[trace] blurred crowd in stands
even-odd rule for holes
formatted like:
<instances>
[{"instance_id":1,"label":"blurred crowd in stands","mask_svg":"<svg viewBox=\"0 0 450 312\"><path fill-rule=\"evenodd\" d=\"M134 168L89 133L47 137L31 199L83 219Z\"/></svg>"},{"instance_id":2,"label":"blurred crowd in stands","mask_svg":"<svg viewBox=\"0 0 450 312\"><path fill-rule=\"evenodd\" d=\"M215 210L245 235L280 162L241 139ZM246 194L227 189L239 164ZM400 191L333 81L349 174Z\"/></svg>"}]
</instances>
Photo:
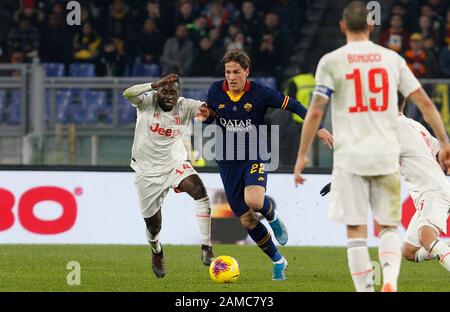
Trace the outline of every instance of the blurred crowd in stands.
<instances>
[{"instance_id":1,"label":"blurred crowd in stands","mask_svg":"<svg viewBox=\"0 0 450 312\"><path fill-rule=\"evenodd\" d=\"M282 89L280 78L285 78L284 73L294 47L302 38L301 32L306 26L305 21L314 0L93 0L81 0L81 26L69 26L66 21L68 0L0 0L0 63L23 63L38 60L44 64L48 76L157 76L175 72L182 76L224 76L220 59L224 52L231 49L245 50L252 58L252 75L256 81L273 88L279 89L308 107L315 86L314 65L305 61L297 63L296 74L285 82ZM403 55L411 69L418 78L450 78L450 0L390 0L389 16L383 16L383 25L376 30L374 41ZM56 90L55 98L56 106L55 119L57 123L95 124L100 123L113 124L112 93L104 90L67 90ZM281 165L293 165L304 120L286 110L268 111L266 118L269 123L283 125L279 136L288 138L280 147ZM22 119L20 90L0 90L0 123L19 124ZM450 133L450 113L448 99L449 83L426 84L427 91L443 117L446 128ZM134 124L136 111L119 95L118 123L122 125ZM184 96L205 100L206 90L184 90ZM47 89L45 120L50 121L50 97ZM409 116L424 123L418 111ZM336 32L328 35L335 36L340 32L336 23ZM331 7L335 1L328 0ZM320 160L313 160L317 166ZM387 4L380 0L382 6Z\"/></svg>"},{"instance_id":2,"label":"blurred crowd in stands","mask_svg":"<svg viewBox=\"0 0 450 312\"><path fill-rule=\"evenodd\" d=\"M398 52L405 58L410 68L418 78L436 78L441 77L450 78L450 2L447 0L398 0L391 6L389 18L385 20L378 38L378 43Z\"/></svg>"},{"instance_id":3,"label":"blurred crowd in stands","mask_svg":"<svg viewBox=\"0 0 450 312\"><path fill-rule=\"evenodd\" d=\"M29 62L37 56L42 63L63 63L67 69L70 63L86 62L96 64L96 76L129 76L134 64L156 64L160 74L175 72L183 76L219 76L223 74L219 61L224 51L231 49L241 49L247 51L252 57L254 75L272 75L283 68L288 60L292 48L300 34L304 14L308 1L282 0L227 0L223 1L193 0L140 0L103 0L81 1L81 26L68 26L66 22L66 1L36 0L0 0L0 62L18 63Z\"/></svg>"}]
</instances>

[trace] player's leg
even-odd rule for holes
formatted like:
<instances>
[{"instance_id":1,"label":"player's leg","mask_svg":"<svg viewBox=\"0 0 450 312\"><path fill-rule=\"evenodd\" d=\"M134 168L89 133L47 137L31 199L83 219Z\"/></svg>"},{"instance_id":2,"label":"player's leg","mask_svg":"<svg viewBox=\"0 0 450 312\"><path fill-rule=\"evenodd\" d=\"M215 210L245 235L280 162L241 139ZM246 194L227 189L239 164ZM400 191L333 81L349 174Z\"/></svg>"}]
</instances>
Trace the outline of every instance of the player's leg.
<instances>
[{"instance_id":1,"label":"player's leg","mask_svg":"<svg viewBox=\"0 0 450 312\"><path fill-rule=\"evenodd\" d=\"M347 225L347 253L348 265L356 291L359 292L374 292L373 281L373 269L370 258L367 242L367 225Z\"/></svg>"},{"instance_id":2,"label":"player's leg","mask_svg":"<svg viewBox=\"0 0 450 312\"><path fill-rule=\"evenodd\" d=\"M148 177L142 176L136 173L135 178L135 185L137 189L139 202L141 213L144 219L146 227L146 237L151 247L152 255L152 270L159 279L165 276L164 256L162 247L159 239L159 235L161 228L162 221L161 208L163 200L168 191L168 187L164 185L164 182L167 178L167 176L153 177Z\"/></svg>"},{"instance_id":3,"label":"player's leg","mask_svg":"<svg viewBox=\"0 0 450 312\"><path fill-rule=\"evenodd\" d=\"M401 220L400 181L400 173L397 172L389 175L378 176L370 178L370 202L374 217L379 225L379 237L380 241L379 246L378 253L383 273L383 284L382 291L385 292L397 291L397 283L401 265L402 252L401 250L402 244L398 233L397 228Z\"/></svg>"},{"instance_id":4,"label":"player's leg","mask_svg":"<svg viewBox=\"0 0 450 312\"><path fill-rule=\"evenodd\" d=\"M436 196L425 199L422 208L419 212L418 223L420 244L435 258L439 260L440 264L450 272L450 247L439 239L439 233L441 232L446 233L449 202Z\"/></svg>"},{"instance_id":5,"label":"player's leg","mask_svg":"<svg viewBox=\"0 0 450 312\"><path fill-rule=\"evenodd\" d=\"M161 228L162 222L162 218L161 209L159 209L157 213L153 216L148 218L144 218L146 226L146 233L147 239L151 247L152 251L152 268L155 275L159 278L163 278L165 275L165 271L164 256L162 247L159 240L159 235Z\"/></svg>"},{"instance_id":6,"label":"player's leg","mask_svg":"<svg viewBox=\"0 0 450 312\"><path fill-rule=\"evenodd\" d=\"M383 283L382 292L393 292L397 291L397 284L398 278L400 271L402 250L401 252L401 241L396 226L392 226L380 225L379 240L380 238L378 253L383 273Z\"/></svg>"},{"instance_id":7,"label":"player's leg","mask_svg":"<svg viewBox=\"0 0 450 312\"><path fill-rule=\"evenodd\" d=\"M419 247L417 247L406 242L404 242L403 245L402 250L402 254L405 259L409 261L416 262L420 262L416 260L416 256L418 252L421 248Z\"/></svg>"},{"instance_id":8,"label":"player's leg","mask_svg":"<svg viewBox=\"0 0 450 312\"><path fill-rule=\"evenodd\" d=\"M244 198L246 203L249 208L260 213L265 217L272 229L277 240L281 245L285 245L288 240L288 233L286 227L274 209L273 204L269 197L265 195L265 187L258 185L250 185L245 187Z\"/></svg>"},{"instance_id":9,"label":"player's leg","mask_svg":"<svg viewBox=\"0 0 450 312\"><path fill-rule=\"evenodd\" d=\"M427 251L431 258L435 258L439 260L440 264L450 272L450 247L446 244L440 241L438 238L440 231L435 225L429 223L420 225L419 232L419 239L420 243L423 247L422 248Z\"/></svg>"},{"instance_id":10,"label":"player's leg","mask_svg":"<svg viewBox=\"0 0 450 312\"><path fill-rule=\"evenodd\" d=\"M234 214L239 217L242 225L247 231L249 235L262 250L265 253L271 258L274 263L274 269L276 263L277 271L272 278L275 280L284 280L285 276L284 271L287 265L287 263L284 258L279 252L275 246L267 229L257 218L255 212L247 206L244 199L245 179L245 175L247 172L247 166L242 166L242 164L236 164L238 165L222 166L220 168L220 173L227 199Z\"/></svg>"},{"instance_id":11,"label":"player's leg","mask_svg":"<svg viewBox=\"0 0 450 312\"><path fill-rule=\"evenodd\" d=\"M404 258L410 261L418 262L419 263L424 261L434 259L423 246L422 248L419 238L418 219L418 212L416 211L409 224L406 232L403 245L402 252Z\"/></svg>"},{"instance_id":12,"label":"player's leg","mask_svg":"<svg viewBox=\"0 0 450 312\"><path fill-rule=\"evenodd\" d=\"M273 274L272 279L277 281L286 280L285 272L287 265L287 261L281 254L276 247L272 240L269 232L265 226L258 220L254 211L250 209L239 217L242 225L247 231L249 235L257 245L264 252L270 257L273 263Z\"/></svg>"},{"instance_id":13,"label":"player's leg","mask_svg":"<svg viewBox=\"0 0 450 312\"><path fill-rule=\"evenodd\" d=\"M211 210L210 201L206 190L198 174L192 174L182 180L179 184L177 188L182 191L188 193L195 201L196 216L200 231L203 240L201 257L204 264L208 266L210 265L214 257L211 242Z\"/></svg>"},{"instance_id":14,"label":"player's leg","mask_svg":"<svg viewBox=\"0 0 450 312\"><path fill-rule=\"evenodd\" d=\"M288 240L288 234L287 229L274 208L272 201L265 195L268 175L265 169L265 164L261 162L257 162L249 161L248 163L247 172L245 172L245 184L244 197L246 205L251 209L260 213L265 217L272 229L277 240L281 245L285 245Z\"/></svg>"},{"instance_id":15,"label":"player's leg","mask_svg":"<svg viewBox=\"0 0 450 312\"><path fill-rule=\"evenodd\" d=\"M334 168L332 173L331 194L331 201L329 217L336 221L347 225L347 257L349 269L356 291L361 292L373 292L373 271L367 245L367 227L366 225L368 213L369 191L368 181L362 177L354 175L339 168Z\"/></svg>"},{"instance_id":16,"label":"player's leg","mask_svg":"<svg viewBox=\"0 0 450 312\"><path fill-rule=\"evenodd\" d=\"M438 239L436 234L435 240L430 243L428 243L432 234L434 230L429 227L424 226L421 230L419 235L428 237L422 240L424 246L429 246L428 251L432 256L439 260L440 264L447 270L450 271L450 247L446 244Z\"/></svg>"}]
</instances>

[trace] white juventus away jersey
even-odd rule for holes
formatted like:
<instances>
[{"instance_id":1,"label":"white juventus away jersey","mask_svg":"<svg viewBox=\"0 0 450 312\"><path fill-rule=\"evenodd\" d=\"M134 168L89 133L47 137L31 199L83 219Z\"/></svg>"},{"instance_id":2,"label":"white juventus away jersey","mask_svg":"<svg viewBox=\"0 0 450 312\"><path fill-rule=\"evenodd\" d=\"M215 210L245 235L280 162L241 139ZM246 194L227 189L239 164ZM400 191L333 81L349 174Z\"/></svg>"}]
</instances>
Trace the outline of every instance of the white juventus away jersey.
<instances>
[{"instance_id":1,"label":"white juventus away jersey","mask_svg":"<svg viewBox=\"0 0 450 312\"><path fill-rule=\"evenodd\" d=\"M420 200L428 196L442 196L450 200L450 184L436 159L436 155L439 149L439 143L437 139L432 136L426 128L419 123L402 115L397 117L398 121L398 130L401 148L400 163L400 171L406 182L412 198L416 207L418 207Z\"/></svg>"},{"instance_id":2,"label":"white juventus away jersey","mask_svg":"<svg viewBox=\"0 0 450 312\"><path fill-rule=\"evenodd\" d=\"M131 104L137 108L137 116L132 153L131 167L140 174L146 176L155 176L167 173L172 170L176 166L177 162L187 159L187 152L182 139L183 135L189 131L191 122L194 117L197 110L204 102L180 97L177 103L171 111L165 112L157 105L156 91L153 90L144 94L143 103L139 105Z\"/></svg>"},{"instance_id":3,"label":"white juventus away jersey","mask_svg":"<svg viewBox=\"0 0 450 312\"><path fill-rule=\"evenodd\" d=\"M401 92L405 97L420 88L420 84L408 67L404 59L395 52L369 41L348 42L345 46L323 56L319 62L316 74L317 87L314 93L327 97L331 97L332 109L332 124L334 140L334 165L354 174L363 176L386 175L396 172L399 168L398 162L400 149L397 133L397 117L398 113L397 96L397 91Z\"/></svg>"}]
</instances>

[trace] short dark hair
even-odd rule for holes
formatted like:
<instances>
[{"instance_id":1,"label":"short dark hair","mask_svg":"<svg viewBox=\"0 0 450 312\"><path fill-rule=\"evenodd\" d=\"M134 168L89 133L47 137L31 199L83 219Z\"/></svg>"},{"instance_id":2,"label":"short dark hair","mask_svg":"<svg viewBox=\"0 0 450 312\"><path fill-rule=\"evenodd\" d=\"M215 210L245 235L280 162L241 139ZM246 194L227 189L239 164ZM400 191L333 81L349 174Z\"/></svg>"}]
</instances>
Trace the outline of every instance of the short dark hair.
<instances>
[{"instance_id":1,"label":"short dark hair","mask_svg":"<svg viewBox=\"0 0 450 312\"><path fill-rule=\"evenodd\" d=\"M367 31L368 27L367 17L369 12L366 7L365 3L358 1L353 1L345 7L343 12L342 19L347 29L351 32L363 32Z\"/></svg>"},{"instance_id":2,"label":"short dark hair","mask_svg":"<svg viewBox=\"0 0 450 312\"><path fill-rule=\"evenodd\" d=\"M404 96L399 92L397 92L398 96L398 108L400 112L403 112L404 106L405 108L406 101Z\"/></svg>"},{"instance_id":3,"label":"short dark hair","mask_svg":"<svg viewBox=\"0 0 450 312\"><path fill-rule=\"evenodd\" d=\"M235 62L237 63L245 70L251 67L251 63L250 58L246 52L238 50L231 50L226 52L222 58L221 62L224 66L227 63L231 62Z\"/></svg>"}]
</instances>

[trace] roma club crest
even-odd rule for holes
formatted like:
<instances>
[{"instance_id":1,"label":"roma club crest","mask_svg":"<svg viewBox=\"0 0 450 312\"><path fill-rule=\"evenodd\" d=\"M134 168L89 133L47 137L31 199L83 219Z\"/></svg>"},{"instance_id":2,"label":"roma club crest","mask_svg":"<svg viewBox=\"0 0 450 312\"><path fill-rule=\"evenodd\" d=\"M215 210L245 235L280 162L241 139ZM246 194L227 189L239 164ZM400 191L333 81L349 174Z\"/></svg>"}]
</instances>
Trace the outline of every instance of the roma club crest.
<instances>
[{"instance_id":1,"label":"roma club crest","mask_svg":"<svg viewBox=\"0 0 450 312\"><path fill-rule=\"evenodd\" d=\"M252 104L250 103L246 103L244 106L244 110L248 112L252 109Z\"/></svg>"}]
</instances>

